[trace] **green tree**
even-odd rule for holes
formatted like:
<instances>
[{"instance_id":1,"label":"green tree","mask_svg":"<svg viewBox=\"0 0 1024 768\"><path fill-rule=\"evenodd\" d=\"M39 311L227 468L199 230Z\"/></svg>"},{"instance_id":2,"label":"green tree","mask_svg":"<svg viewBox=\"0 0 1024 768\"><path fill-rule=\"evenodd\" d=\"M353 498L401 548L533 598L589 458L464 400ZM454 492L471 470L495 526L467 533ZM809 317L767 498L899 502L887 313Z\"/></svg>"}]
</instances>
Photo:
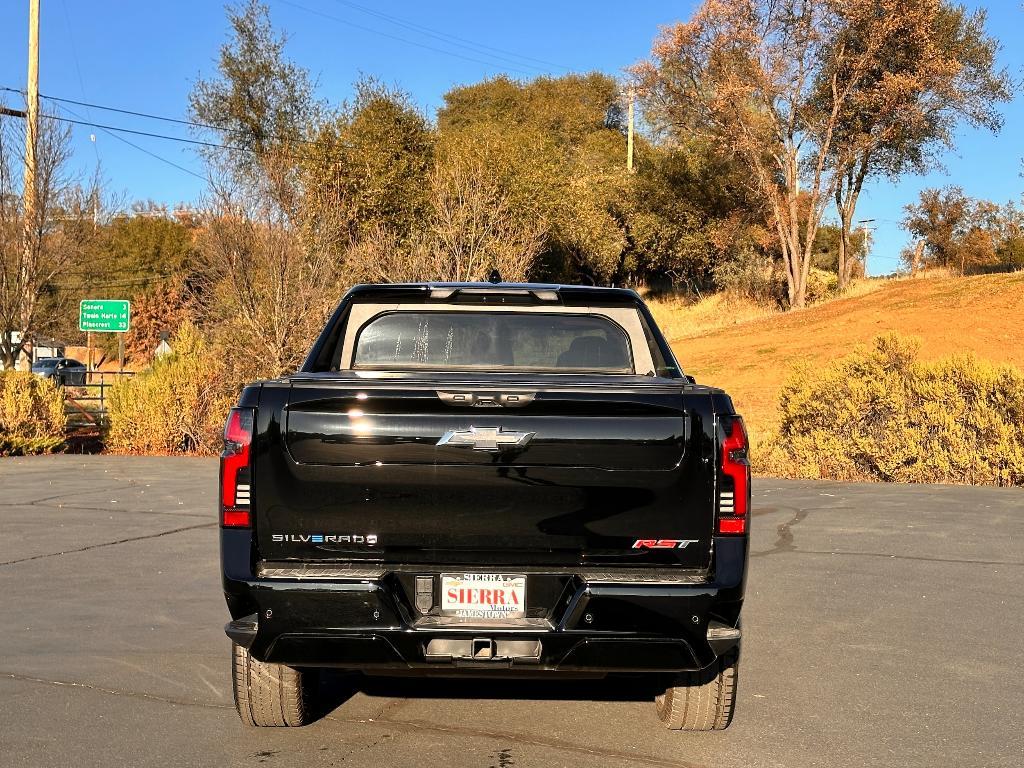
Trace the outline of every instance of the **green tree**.
<instances>
[{"instance_id":1,"label":"green tree","mask_svg":"<svg viewBox=\"0 0 1024 768\"><path fill-rule=\"evenodd\" d=\"M322 125L302 167L302 182L307 194L316 201L316 206L340 227L339 240L353 244L367 233L382 228L392 229L403 240L424 214L429 186L427 180L433 160L434 132L426 118L413 104L406 93L385 86L376 80L364 78L355 84L356 95L353 103L342 105L336 117Z\"/></svg>"},{"instance_id":2,"label":"green tree","mask_svg":"<svg viewBox=\"0 0 1024 768\"><path fill-rule=\"evenodd\" d=\"M967 11L962 5L932 0L908 4L905 12L894 6L886 18L879 18L872 8L853 4L842 11L843 27L834 44L858 50L867 48L882 25L891 28L875 56L879 64L864 71L856 81L848 109L844 110L833 151L838 177L834 195L840 226L838 274L841 288L846 285L858 260L850 242L856 208L864 183L874 175L895 179L908 172L921 173L936 165L938 150L953 147L955 126L961 121L997 132L1003 122L996 106L1012 97L1012 87L1007 71L996 66L997 40L986 32L986 10ZM826 67L817 80L823 106L828 106L832 75L846 76Z\"/></svg>"},{"instance_id":3,"label":"green tree","mask_svg":"<svg viewBox=\"0 0 1024 768\"><path fill-rule=\"evenodd\" d=\"M757 206L748 199L743 178L744 170L732 160L716 152L705 141L692 139L667 142L661 145L639 143L631 199L631 230L635 273L644 281L655 281L663 275L672 281L701 289L719 287L714 276L719 266L749 252L764 253L773 236L761 225Z\"/></svg>"},{"instance_id":4,"label":"green tree","mask_svg":"<svg viewBox=\"0 0 1024 768\"><path fill-rule=\"evenodd\" d=\"M621 208L628 188L617 83L608 76L594 73L557 78L543 77L522 84L502 77L448 91L438 115L439 134L472 155L487 157L487 164L508 190L512 209L523 223L543 221L547 229L535 276L559 279L580 279L604 283L616 280L618 267L628 246L628 234Z\"/></svg>"},{"instance_id":5,"label":"green tree","mask_svg":"<svg viewBox=\"0 0 1024 768\"><path fill-rule=\"evenodd\" d=\"M232 36L221 48L217 64L218 77L210 79L199 78L194 85L189 100L193 120L212 128L229 145L239 149L226 152L212 148L206 152L244 173L251 173L266 155L273 153L299 153L311 128L320 121L323 107L314 97L314 87L307 71L287 58L284 51L288 37L274 33L267 6L258 0L248 0L242 4L228 7L227 14Z\"/></svg>"}]
</instances>

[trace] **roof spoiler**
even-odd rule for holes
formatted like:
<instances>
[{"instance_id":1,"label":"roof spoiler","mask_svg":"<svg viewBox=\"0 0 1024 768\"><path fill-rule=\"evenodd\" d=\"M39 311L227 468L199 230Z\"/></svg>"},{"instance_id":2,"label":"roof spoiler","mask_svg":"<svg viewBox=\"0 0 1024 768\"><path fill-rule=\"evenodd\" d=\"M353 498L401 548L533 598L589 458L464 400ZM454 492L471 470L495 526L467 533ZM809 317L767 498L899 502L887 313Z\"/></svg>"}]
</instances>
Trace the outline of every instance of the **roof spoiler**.
<instances>
[{"instance_id":1,"label":"roof spoiler","mask_svg":"<svg viewBox=\"0 0 1024 768\"><path fill-rule=\"evenodd\" d=\"M434 300L442 300L453 301L464 300L468 302L491 303L561 303L561 297L557 288L511 288L444 286L429 286L429 297Z\"/></svg>"}]
</instances>

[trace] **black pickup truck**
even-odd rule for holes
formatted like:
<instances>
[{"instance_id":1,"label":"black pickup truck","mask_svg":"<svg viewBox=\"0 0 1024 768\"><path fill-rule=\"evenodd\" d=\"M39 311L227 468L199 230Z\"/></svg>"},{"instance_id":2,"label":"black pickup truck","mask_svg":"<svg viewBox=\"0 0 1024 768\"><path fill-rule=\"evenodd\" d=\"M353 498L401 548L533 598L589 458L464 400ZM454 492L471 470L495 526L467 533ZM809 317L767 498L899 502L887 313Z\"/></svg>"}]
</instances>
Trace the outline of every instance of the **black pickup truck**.
<instances>
[{"instance_id":1,"label":"black pickup truck","mask_svg":"<svg viewBox=\"0 0 1024 768\"><path fill-rule=\"evenodd\" d=\"M750 478L745 429L727 394L685 376L638 294L626 289L503 283L357 286L345 296L297 374L247 386L228 419L221 463L220 534L224 592L231 618L225 629L233 644L233 682L238 714L250 726L303 725L315 717L316 672L327 667L377 674L596 676L621 673L649 675L658 716L670 729L723 730L733 716L740 644L740 619L748 554Z\"/></svg>"}]
</instances>

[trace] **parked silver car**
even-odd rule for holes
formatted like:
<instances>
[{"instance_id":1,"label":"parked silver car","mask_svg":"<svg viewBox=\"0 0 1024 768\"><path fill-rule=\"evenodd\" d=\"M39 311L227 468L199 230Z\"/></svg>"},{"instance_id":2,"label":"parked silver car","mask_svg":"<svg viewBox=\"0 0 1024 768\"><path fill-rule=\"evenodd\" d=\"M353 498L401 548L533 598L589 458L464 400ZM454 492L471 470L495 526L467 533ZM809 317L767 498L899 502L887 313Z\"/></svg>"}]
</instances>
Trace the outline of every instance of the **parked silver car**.
<instances>
[{"instance_id":1,"label":"parked silver car","mask_svg":"<svg viewBox=\"0 0 1024 768\"><path fill-rule=\"evenodd\" d=\"M83 363L73 359L62 357L52 357L50 358L41 358L32 364L31 371L35 374L49 379L59 386L85 386L87 369Z\"/></svg>"}]
</instances>

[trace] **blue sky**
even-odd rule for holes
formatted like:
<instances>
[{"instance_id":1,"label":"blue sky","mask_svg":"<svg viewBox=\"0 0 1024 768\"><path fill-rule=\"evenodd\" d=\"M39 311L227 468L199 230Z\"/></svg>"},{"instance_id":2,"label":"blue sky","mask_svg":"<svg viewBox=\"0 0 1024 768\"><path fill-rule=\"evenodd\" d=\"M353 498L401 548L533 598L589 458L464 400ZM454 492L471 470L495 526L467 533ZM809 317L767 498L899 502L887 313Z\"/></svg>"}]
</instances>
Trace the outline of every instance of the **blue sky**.
<instances>
[{"instance_id":1,"label":"blue sky","mask_svg":"<svg viewBox=\"0 0 1024 768\"><path fill-rule=\"evenodd\" d=\"M507 4L455 1L375 3L371 0L268 0L275 26L289 32L289 55L318 78L321 95L333 103L351 96L351 84L363 73L405 88L431 116L448 88L504 72L515 77L597 70L614 74L646 55L659 26L689 17L697 2L540 2L525 0ZM44 94L174 117L185 117L188 91L198 75L213 73L215 56L227 33L223 4L209 0L180 0L173 2L42 0L40 91ZM959 131L956 151L944 157L946 170L898 182L877 181L865 192L857 218L877 220L869 272L879 275L895 269L907 235L898 227L902 206L914 200L922 187L959 183L970 195L999 201L1019 200L1024 189L1021 160L1024 155L1024 96L1004 107L1005 126L1000 136L965 128ZM140 151L96 129L75 127L75 160L89 171L99 159L110 190L128 200L151 199L172 204L199 199L205 184L199 179ZM0 8L0 86L24 87L28 0L6 0ZM1012 33L1024 27L1024 12L1017 0L989 2L989 29L1003 40L1002 62L1018 80L1024 72L1024 54ZM184 127L68 105L84 119L146 131L188 136ZM203 170L193 151L185 145L137 136L124 138L186 169ZM423 27L461 39L440 39L423 31ZM9 106L17 106L17 94L4 94Z\"/></svg>"}]
</instances>

